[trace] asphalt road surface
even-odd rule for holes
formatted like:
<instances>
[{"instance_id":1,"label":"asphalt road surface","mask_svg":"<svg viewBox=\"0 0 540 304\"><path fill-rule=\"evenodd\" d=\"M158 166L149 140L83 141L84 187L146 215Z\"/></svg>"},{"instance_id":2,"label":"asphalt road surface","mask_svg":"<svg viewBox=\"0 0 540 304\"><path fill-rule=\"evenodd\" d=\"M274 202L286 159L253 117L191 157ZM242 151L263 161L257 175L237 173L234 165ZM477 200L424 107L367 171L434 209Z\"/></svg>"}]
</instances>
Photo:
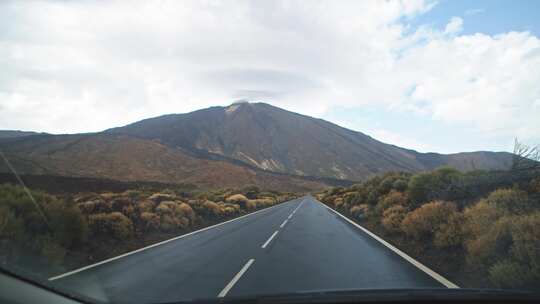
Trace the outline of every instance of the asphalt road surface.
<instances>
[{"instance_id":1,"label":"asphalt road surface","mask_svg":"<svg viewBox=\"0 0 540 304\"><path fill-rule=\"evenodd\" d=\"M90 297L113 302L154 303L206 298L258 295L326 290L363 289L443 288L452 287L436 274L399 254L311 197L306 196L171 241L98 265L50 279L53 284L77 291Z\"/></svg>"}]
</instances>

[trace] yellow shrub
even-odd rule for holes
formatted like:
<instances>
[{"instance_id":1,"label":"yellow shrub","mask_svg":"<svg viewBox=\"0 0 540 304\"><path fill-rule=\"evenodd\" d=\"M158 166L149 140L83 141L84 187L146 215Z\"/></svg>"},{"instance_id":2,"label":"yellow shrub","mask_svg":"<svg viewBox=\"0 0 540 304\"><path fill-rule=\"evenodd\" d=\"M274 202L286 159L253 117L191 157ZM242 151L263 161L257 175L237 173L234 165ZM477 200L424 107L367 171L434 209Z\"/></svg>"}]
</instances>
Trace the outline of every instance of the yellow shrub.
<instances>
[{"instance_id":1,"label":"yellow shrub","mask_svg":"<svg viewBox=\"0 0 540 304\"><path fill-rule=\"evenodd\" d=\"M174 217L168 214L165 214L161 216L160 223L160 229L163 231L170 231L174 230L177 226L176 221Z\"/></svg>"},{"instance_id":2,"label":"yellow shrub","mask_svg":"<svg viewBox=\"0 0 540 304\"><path fill-rule=\"evenodd\" d=\"M358 218L358 219L362 218L366 216L370 209L369 205L365 204L360 204L362 205L352 206L349 211L354 218Z\"/></svg>"},{"instance_id":3,"label":"yellow shrub","mask_svg":"<svg viewBox=\"0 0 540 304\"><path fill-rule=\"evenodd\" d=\"M243 206L248 202L248 200L244 195L240 194L236 194L228 197L227 197L225 201L228 203L235 203L240 205Z\"/></svg>"},{"instance_id":4,"label":"yellow shrub","mask_svg":"<svg viewBox=\"0 0 540 304\"><path fill-rule=\"evenodd\" d=\"M456 240L447 235L452 233L452 231L457 233L456 229L460 229L459 224L456 228L456 224L460 221L461 216L457 210L456 205L452 203L440 201L436 201L424 205L407 214L401 224L401 229L410 237L416 240L430 241L435 238L435 246L440 247L444 247L456 245L460 242L461 232L456 234Z\"/></svg>"},{"instance_id":5,"label":"yellow shrub","mask_svg":"<svg viewBox=\"0 0 540 304\"><path fill-rule=\"evenodd\" d=\"M221 210L219 205L214 202L210 201L205 201L202 205L202 206L206 211L215 216L220 216L221 214Z\"/></svg>"},{"instance_id":6,"label":"yellow shrub","mask_svg":"<svg viewBox=\"0 0 540 304\"><path fill-rule=\"evenodd\" d=\"M125 215L129 217L134 217L135 215L135 207L131 205L129 206L127 206L122 209L122 213Z\"/></svg>"},{"instance_id":7,"label":"yellow shrub","mask_svg":"<svg viewBox=\"0 0 540 304\"><path fill-rule=\"evenodd\" d=\"M334 198L333 204L335 208L341 208L344 203L343 198L339 197L335 199Z\"/></svg>"},{"instance_id":8,"label":"yellow shrub","mask_svg":"<svg viewBox=\"0 0 540 304\"><path fill-rule=\"evenodd\" d=\"M505 216L490 224L488 228L481 233L472 237L465 242L465 247L467 251L467 259L471 265L482 264L486 265L494 262L499 257L506 256L509 249L509 245L512 243L510 229L513 217Z\"/></svg>"},{"instance_id":9,"label":"yellow shrub","mask_svg":"<svg viewBox=\"0 0 540 304\"><path fill-rule=\"evenodd\" d=\"M438 230L434 236L434 245L439 248L445 248L449 247L458 246L462 244L464 236L463 226L464 219L462 214L458 212L449 213L445 222L441 224Z\"/></svg>"},{"instance_id":10,"label":"yellow shrub","mask_svg":"<svg viewBox=\"0 0 540 304\"><path fill-rule=\"evenodd\" d=\"M92 213L96 213L111 212L112 208L111 203L104 200L100 198L93 200L79 203L77 205L82 212L86 214Z\"/></svg>"},{"instance_id":11,"label":"yellow shrub","mask_svg":"<svg viewBox=\"0 0 540 304\"><path fill-rule=\"evenodd\" d=\"M408 199L406 194L404 193L393 190L391 190L391 192L381 198L378 203L376 207L376 211L380 214L382 214L386 209L397 205L406 206L407 204Z\"/></svg>"},{"instance_id":12,"label":"yellow shrub","mask_svg":"<svg viewBox=\"0 0 540 304\"><path fill-rule=\"evenodd\" d=\"M171 201L163 201L156 207L155 212L160 215L164 215L167 214L172 215L174 212L175 207L175 203Z\"/></svg>"},{"instance_id":13,"label":"yellow shrub","mask_svg":"<svg viewBox=\"0 0 540 304\"><path fill-rule=\"evenodd\" d=\"M465 209L463 213L464 217L464 222L463 229L466 236L465 243L465 247L468 255L467 257L471 265L482 263L486 263L497 255L495 248L498 247L497 244L501 244L510 238L509 225L510 223L509 218L503 219L505 212L493 204L489 204L487 200L483 199L472 206Z\"/></svg>"},{"instance_id":14,"label":"yellow shrub","mask_svg":"<svg viewBox=\"0 0 540 304\"><path fill-rule=\"evenodd\" d=\"M149 200L145 200L145 201L140 202L135 206L137 206L137 210L141 213L146 212L152 212L155 206L155 204L154 202Z\"/></svg>"},{"instance_id":15,"label":"yellow shrub","mask_svg":"<svg viewBox=\"0 0 540 304\"><path fill-rule=\"evenodd\" d=\"M257 204L256 202L252 200L248 200L245 204L245 206L246 210L251 211L257 208Z\"/></svg>"},{"instance_id":16,"label":"yellow shrub","mask_svg":"<svg viewBox=\"0 0 540 304\"><path fill-rule=\"evenodd\" d=\"M129 238L133 236L133 226L132 221L120 212L113 212L111 213L105 213L93 214L88 217L88 223L91 230L94 234L111 236L118 239L124 239Z\"/></svg>"},{"instance_id":17,"label":"yellow shrub","mask_svg":"<svg viewBox=\"0 0 540 304\"><path fill-rule=\"evenodd\" d=\"M223 216L227 217L236 215L238 212L234 207L230 206L222 206L221 211L221 212L223 215Z\"/></svg>"},{"instance_id":18,"label":"yellow shrub","mask_svg":"<svg viewBox=\"0 0 540 304\"><path fill-rule=\"evenodd\" d=\"M160 226L160 216L154 213L148 212L145 212L141 213L140 218L144 226L145 230L157 230Z\"/></svg>"},{"instance_id":19,"label":"yellow shrub","mask_svg":"<svg viewBox=\"0 0 540 304\"><path fill-rule=\"evenodd\" d=\"M180 202L177 207L177 208L183 216L189 218L192 222L196 217L196 215L194 211L191 206L185 203L181 202Z\"/></svg>"},{"instance_id":20,"label":"yellow shrub","mask_svg":"<svg viewBox=\"0 0 540 304\"><path fill-rule=\"evenodd\" d=\"M471 238L475 238L489 230L496 221L503 216L503 212L499 209L494 206L489 204L486 200L481 200L472 206L465 209L463 213L464 213L465 223L464 223L466 232Z\"/></svg>"},{"instance_id":21,"label":"yellow shrub","mask_svg":"<svg viewBox=\"0 0 540 304\"><path fill-rule=\"evenodd\" d=\"M399 232L401 229L401 224L406 215L407 211L406 208L401 205L396 205L386 209L383 214L382 223L383 227L390 232Z\"/></svg>"}]
</instances>

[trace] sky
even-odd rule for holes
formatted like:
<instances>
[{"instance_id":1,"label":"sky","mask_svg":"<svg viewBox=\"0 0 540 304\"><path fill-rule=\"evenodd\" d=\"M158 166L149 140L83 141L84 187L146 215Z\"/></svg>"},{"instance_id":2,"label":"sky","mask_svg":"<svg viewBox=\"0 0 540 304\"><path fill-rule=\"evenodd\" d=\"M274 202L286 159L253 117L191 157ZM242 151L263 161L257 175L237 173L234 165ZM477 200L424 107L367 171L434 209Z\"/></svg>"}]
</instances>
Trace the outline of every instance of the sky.
<instances>
[{"instance_id":1,"label":"sky","mask_svg":"<svg viewBox=\"0 0 540 304\"><path fill-rule=\"evenodd\" d=\"M217 105L226 106L237 100L261 101L296 112L325 119L345 127L365 133L381 141L425 152L449 153L480 150L511 151L515 137L530 145L540 144L540 1L429 1L87 1L16 1L0 0L0 129L64 133L95 132L163 114L182 113Z\"/></svg>"}]
</instances>

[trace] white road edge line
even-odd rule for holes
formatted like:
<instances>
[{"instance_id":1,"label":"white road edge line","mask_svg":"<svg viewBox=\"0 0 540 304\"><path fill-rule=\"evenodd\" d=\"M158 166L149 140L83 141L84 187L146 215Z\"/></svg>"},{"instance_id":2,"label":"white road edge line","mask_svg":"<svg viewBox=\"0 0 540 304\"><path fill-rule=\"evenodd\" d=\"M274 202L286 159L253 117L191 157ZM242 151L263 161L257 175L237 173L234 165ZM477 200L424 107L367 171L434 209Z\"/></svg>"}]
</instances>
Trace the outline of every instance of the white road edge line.
<instances>
[{"instance_id":1,"label":"white road edge line","mask_svg":"<svg viewBox=\"0 0 540 304\"><path fill-rule=\"evenodd\" d=\"M387 242L367 229L363 227L331 208L321 202L317 201L325 207L343 218L356 227L360 229L367 234L373 238L378 241L401 257L415 266L448 288L457 289L455 288L461 288L448 280L442 276L421 263L409 256L405 253L400 250Z\"/></svg>"},{"instance_id":2,"label":"white road edge line","mask_svg":"<svg viewBox=\"0 0 540 304\"><path fill-rule=\"evenodd\" d=\"M282 205L290 203L290 202L281 203L277 205L250 213L230 220L207 227L163 241L154 244L114 257L89 265L49 278L48 280L52 281L72 275L109 262L131 255L148 249L168 243L182 238L220 226L258 213L269 210Z\"/></svg>"},{"instance_id":3,"label":"white road edge line","mask_svg":"<svg viewBox=\"0 0 540 304\"><path fill-rule=\"evenodd\" d=\"M278 233L280 231L275 231L270 237L261 247L262 249L266 248L266 247Z\"/></svg>"},{"instance_id":4,"label":"white road edge line","mask_svg":"<svg viewBox=\"0 0 540 304\"><path fill-rule=\"evenodd\" d=\"M287 224L288 220L287 218L280 226L280 228L282 228Z\"/></svg>"},{"instance_id":5,"label":"white road edge line","mask_svg":"<svg viewBox=\"0 0 540 304\"><path fill-rule=\"evenodd\" d=\"M242 268L233 278L224 288L218 295L218 299L219 298L225 297L230 290L232 288L233 288L236 283L241 277L248 269L253 263L256 259L250 259Z\"/></svg>"}]
</instances>

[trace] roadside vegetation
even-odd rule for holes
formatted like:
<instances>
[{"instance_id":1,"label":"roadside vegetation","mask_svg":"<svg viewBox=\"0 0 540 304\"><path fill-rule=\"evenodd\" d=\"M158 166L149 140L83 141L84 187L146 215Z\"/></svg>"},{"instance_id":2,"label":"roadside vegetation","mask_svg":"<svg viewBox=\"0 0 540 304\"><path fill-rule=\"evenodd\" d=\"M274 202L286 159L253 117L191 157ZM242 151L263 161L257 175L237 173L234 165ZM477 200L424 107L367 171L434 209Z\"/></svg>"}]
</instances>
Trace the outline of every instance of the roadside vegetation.
<instances>
[{"instance_id":1,"label":"roadside vegetation","mask_svg":"<svg viewBox=\"0 0 540 304\"><path fill-rule=\"evenodd\" d=\"M374 177L362 183L346 188L334 188L318 194L318 199L367 227L419 260L464 287L477 287L538 289L540 285L540 175L537 167L520 170L516 166L516 170L495 172L477 171L463 173L451 168L441 168L435 171L416 174L396 172Z\"/></svg>"},{"instance_id":2,"label":"roadside vegetation","mask_svg":"<svg viewBox=\"0 0 540 304\"><path fill-rule=\"evenodd\" d=\"M236 217L295 198L294 194L261 191L258 187L250 186L239 190L229 189L210 191L184 191L184 189L163 189L159 191L142 188L120 192L82 193L55 196L39 191L30 191L33 200L22 187L9 184L0 184L0 263L7 268L19 267L16 271L32 272L36 275L48 276L118 255L162 240Z\"/></svg>"}]
</instances>

